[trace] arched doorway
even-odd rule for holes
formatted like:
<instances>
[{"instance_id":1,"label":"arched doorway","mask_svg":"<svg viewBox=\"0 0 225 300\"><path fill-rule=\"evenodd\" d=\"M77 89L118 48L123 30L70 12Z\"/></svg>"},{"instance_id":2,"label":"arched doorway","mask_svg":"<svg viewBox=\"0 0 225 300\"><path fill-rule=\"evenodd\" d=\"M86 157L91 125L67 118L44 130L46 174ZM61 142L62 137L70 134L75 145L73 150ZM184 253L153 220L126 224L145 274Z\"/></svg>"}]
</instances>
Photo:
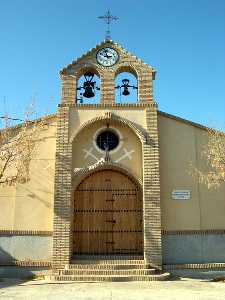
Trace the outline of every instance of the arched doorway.
<instances>
[{"instance_id":1,"label":"arched doorway","mask_svg":"<svg viewBox=\"0 0 225 300\"><path fill-rule=\"evenodd\" d=\"M97 171L87 176L78 186L75 191L74 200L74 219L73 246L74 254L86 254L90 255L107 254L126 254L130 255L137 254L143 254L143 214L142 195L138 184L131 178L119 171L106 169Z\"/></svg>"}]
</instances>

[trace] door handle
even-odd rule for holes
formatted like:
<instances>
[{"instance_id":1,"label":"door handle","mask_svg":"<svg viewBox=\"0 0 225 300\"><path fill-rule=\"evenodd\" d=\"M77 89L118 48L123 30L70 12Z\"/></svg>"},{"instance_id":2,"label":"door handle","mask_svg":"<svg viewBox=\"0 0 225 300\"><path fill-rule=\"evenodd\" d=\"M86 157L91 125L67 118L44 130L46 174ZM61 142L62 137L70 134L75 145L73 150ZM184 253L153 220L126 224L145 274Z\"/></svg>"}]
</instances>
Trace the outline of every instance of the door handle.
<instances>
[{"instance_id":1,"label":"door handle","mask_svg":"<svg viewBox=\"0 0 225 300\"><path fill-rule=\"evenodd\" d=\"M105 222L111 223L115 224L116 222L116 220L106 220Z\"/></svg>"}]
</instances>

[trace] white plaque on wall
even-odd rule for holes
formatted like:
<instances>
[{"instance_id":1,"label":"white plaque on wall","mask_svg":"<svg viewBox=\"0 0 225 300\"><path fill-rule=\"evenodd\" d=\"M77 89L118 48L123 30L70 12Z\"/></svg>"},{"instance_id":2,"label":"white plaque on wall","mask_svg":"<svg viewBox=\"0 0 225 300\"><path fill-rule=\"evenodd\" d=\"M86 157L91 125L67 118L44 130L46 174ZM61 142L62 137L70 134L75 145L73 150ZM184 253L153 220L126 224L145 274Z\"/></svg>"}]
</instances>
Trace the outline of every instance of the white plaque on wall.
<instances>
[{"instance_id":1,"label":"white plaque on wall","mask_svg":"<svg viewBox=\"0 0 225 300\"><path fill-rule=\"evenodd\" d=\"M191 195L191 190L173 190L172 193L172 199L177 200L186 200L190 199Z\"/></svg>"}]
</instances>

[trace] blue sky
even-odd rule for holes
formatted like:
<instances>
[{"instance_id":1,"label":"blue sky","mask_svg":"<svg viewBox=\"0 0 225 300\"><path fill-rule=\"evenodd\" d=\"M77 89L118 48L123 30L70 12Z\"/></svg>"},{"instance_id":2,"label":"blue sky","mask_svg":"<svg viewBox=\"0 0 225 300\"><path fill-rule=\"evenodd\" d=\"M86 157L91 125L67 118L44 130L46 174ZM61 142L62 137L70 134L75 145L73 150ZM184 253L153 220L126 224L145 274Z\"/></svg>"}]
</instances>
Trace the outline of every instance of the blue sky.
<instances>
[{"instance_id":1,"label":"blue sky","mask_svg":"<svg viewBox=\"0 0 225 300\"><path fill-rule=\"evenodd\" d=\"M129 0L119 1L115 0L111 1L39 0L0 0L0 114L6 109L12 117L22 117L24 108L35 96L37 115L55 112L57 104L60 100L60 83L58 73L60 69L103 40L106 26L97 17L104 14L109 7L113 15L119 16L119 20L112 26L112 38L128 50L139 57L158 71L154 85L154 94L160 110L206 125L215 126L225 131L225 0L145 0L139 1Z\"/></svg>"}]
</instances>

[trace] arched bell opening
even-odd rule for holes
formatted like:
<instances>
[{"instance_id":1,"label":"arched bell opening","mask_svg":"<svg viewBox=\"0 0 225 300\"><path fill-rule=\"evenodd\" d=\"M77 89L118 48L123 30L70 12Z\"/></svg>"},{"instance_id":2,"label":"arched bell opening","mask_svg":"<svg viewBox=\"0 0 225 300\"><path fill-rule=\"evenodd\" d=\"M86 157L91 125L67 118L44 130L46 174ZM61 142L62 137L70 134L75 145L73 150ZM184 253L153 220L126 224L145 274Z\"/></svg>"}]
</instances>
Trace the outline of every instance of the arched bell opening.
<instances>
[{"instance_id":1,"label":"arched bell opening","mask_svg":"<svg viewBox=\"0 0 225 300\"><path fill-rule=\"evenodd\" d=\"M86 255L90 256L103 255L128 255L135 256L133 255L143 256L143 212L142 189L139 183L133 177L118 169L106 168L94 171L85 176L76 187L74 194L74 217L73 240L73 255Z\"/></svg>"},{"instance_id":2,"label":"arched bell opening","mask_svg":"<svg viewBox=\"0 0 225 300\"><path fill-rule=\"evenodd\" d=\"M77 80L77 84L76 103L79 104L95 104L100 102L100 76L98 72L93 68L86 68L79 73L79 76Z\"/></svg>"},{"instance_id":3,"label":"arched bell opening","mask_svg":"<svg viewBox=\"0 0 225 300\"><path fill-rule=\"evenodd\" d=\"M132 68L124 67L117 70L115 80L115 102L118 103L137 103L138 101L138 85L137 74Z\"/></svg>"}]
</instances>

